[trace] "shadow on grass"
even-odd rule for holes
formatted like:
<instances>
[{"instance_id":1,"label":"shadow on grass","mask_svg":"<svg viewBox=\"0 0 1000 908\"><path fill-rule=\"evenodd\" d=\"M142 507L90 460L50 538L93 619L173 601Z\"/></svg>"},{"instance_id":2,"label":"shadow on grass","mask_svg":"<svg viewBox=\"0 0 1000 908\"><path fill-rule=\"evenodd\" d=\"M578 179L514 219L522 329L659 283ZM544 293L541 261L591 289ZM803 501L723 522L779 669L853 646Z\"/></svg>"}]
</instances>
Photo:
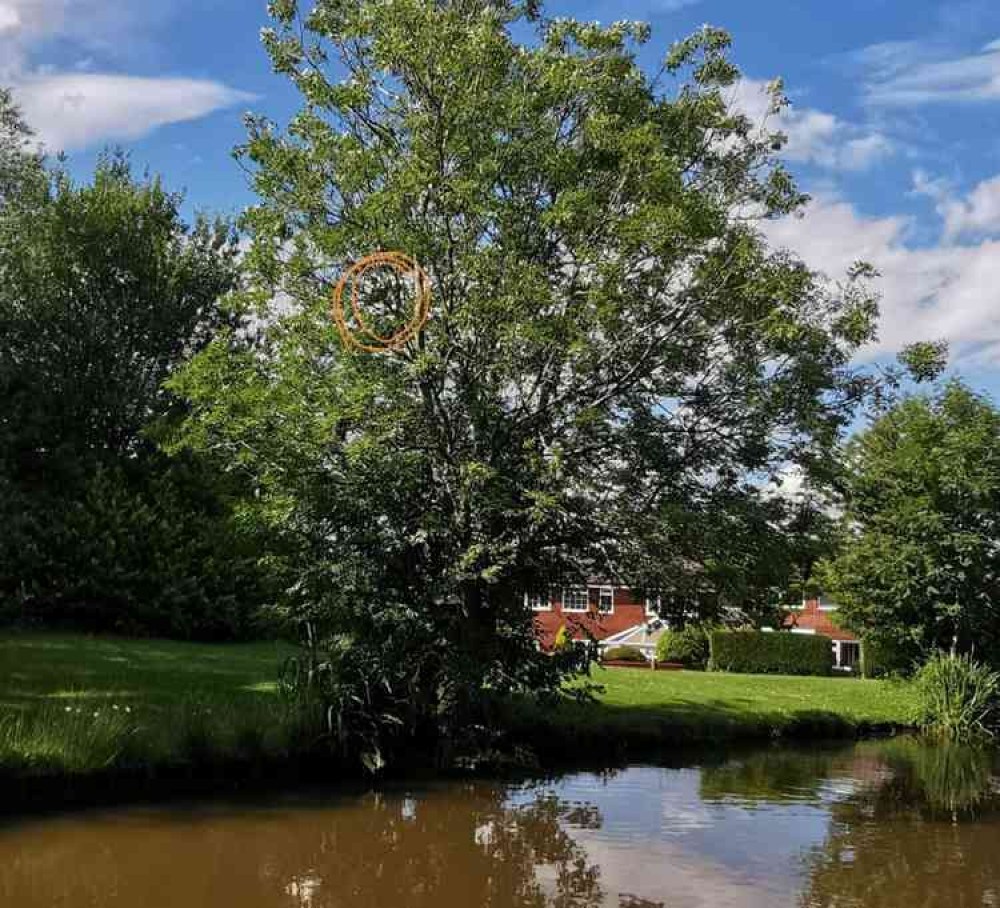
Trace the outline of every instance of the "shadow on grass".
<instances>
[{"instance_id":1,"label":"shadow on grass","mask_svg":"<svg viewBox=\"0 0 1000 908\"><path fill-rule=\"evenodd\" d=\"M845 739L892 729L870 722L853 720L832 711L810 708L763 711L743 708L738 700L719 699L694 702L679 700L653 706L619 705L597 702L589 703L563 702L548 708L527 701L510 701L502 706L500 722L515 742L533 748L542 760L549 760L575 754L593 756L655 751L666 746L707 744L714 742L784 740L822 740Z\"/></svg>"}]
</instances>

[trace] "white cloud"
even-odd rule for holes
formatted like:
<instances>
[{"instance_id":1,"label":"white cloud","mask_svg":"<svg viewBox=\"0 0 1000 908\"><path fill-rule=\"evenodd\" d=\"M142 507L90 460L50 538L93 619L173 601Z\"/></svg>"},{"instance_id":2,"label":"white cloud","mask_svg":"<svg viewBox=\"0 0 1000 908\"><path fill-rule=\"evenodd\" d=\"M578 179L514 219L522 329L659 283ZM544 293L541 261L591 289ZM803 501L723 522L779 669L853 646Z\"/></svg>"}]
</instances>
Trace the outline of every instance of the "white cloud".
<instances>
[{"instance_id":1,"label":"white cloud","mask_svg":"<svg viewBox=\"0 0 1000 908\"><path fill-rule=\"evenodd\" d=\"M11 32L21 25L21 20L20 15L16 9L8 4L0 4L0 34Z\"/></svg>"},{"instance_id":2,"label":"white cloud","mask_svg":"<svg viewBox=\"0 0 1000 908\"><path fill-rule=\"evenodd\" d=\"M731 102L756 123L770 131L780 131L786 134L788 141L782 152L783 157L792 161L807 163L833 170L861 171L894 153L894 143L882 133L849 123L828 112L807 108L786 107L776 115L769 113L771 102L765 81L744 79L734 87Z\"/></svg>"},{"instance_id":3,"label":"white cloud","mask_svg":"<svg viewBox=\"0 0 1000 908\"><path fill-rule=\"evenodd\" d=\"M854 60L869 70L865 94L872 104L888 106L904 106L943 102L980 102L1000 99L1000 38L983 46L980 51L962 56L944 56L936 48L910 42L891 44L874 45L854 55Z\"/></svg>"},{"instance_id":4,"label":"white cloud","mask_svg":"<svg viewBox=\"0 0 1000 908\"><path fill-rule=\"evenodd\" d=\"M103 142L137 139L164 125L197 119L213 112L249 100L253 97L212 81L175 78L147 78L80 73L28 77L17 86L16 94L28 122L32 125L41 141L51 150L69 150L82 148Z\"/></svg>"},{"instance_id":5,"label":"white cloud","mask_svg":"<svg viewBox=\"0 0 1000 908\"><path fill-rule=\"evenodd\" d=\"M1000 175L983 181L976 185L966 198L956 197L948 182L930 179L920 170L914 174L915 192L935 199L937 210L943 221L945 239L954 240L963 237L985 237L1000 234Z\"/></svg>"},{"instance_id":6,"label":"white cloud","mask_svg":"<svg viewBox=\"0 0 1000 908\"><path fill-rule=\"evenodd\" d=\"M212 80L169 77L145 77L97 72L92 52L102 57L115 45L134 46L151 23L149 17L158 14L154 4L122 3L111 0L0 0L0 84L11 84L27 120L49 151L74 150L108 142L135 140L164 125L196 119L250 99L249 95ZM82 52L84 63L66 71L33 60L33 52L54 37Z\"/></svg>"},{"instance_id":7,"label":"white cloud","mask_svg":"<svg viewBox=\"0 0 1000 908\"><path fill-rule=\"evenodd\" d=\"M812 267L836 279L856 260L867 260L882 273L876 285L883 297L879 341L866 350L865 359L895 353L905 344L919 340L947 340L957 358L993 365L1000 364L1000 242L990 238L971 243L957 243L946 236L939 245L923 248L907 242L912 222L907 217L864 217L850 203L828 195L813 200L802 218L790 218L765 225L765 232L773 244L793 249Z\"/></svg>"}]
</instances>

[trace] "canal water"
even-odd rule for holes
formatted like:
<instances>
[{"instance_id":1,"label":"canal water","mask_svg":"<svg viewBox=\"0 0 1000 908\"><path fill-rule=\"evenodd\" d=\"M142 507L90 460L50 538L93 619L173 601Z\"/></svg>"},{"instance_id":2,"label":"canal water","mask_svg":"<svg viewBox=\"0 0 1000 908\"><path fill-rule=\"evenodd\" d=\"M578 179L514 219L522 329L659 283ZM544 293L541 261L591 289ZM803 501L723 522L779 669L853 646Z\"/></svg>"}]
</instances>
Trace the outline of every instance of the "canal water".
<instances>
[{"instance_id":1,"label":"canal water","mask_svg":"<svg viewBox=\"0 0 1000 908\"><path fill-rule=\"evenodd\" d=\"M959 908L1000 905L1000 782L994 753L921 745L906 738L834 748L770 748L739 753L713 753L664 765L633 765L607 772L577 772L539 781L463 780L344 793L313 791L252 801L224 801L98 811L7 821L0 826L0 904L5 908L203 908L521 908L662 908L814 906L881 908Z\"/></svg>"}]
</instances>

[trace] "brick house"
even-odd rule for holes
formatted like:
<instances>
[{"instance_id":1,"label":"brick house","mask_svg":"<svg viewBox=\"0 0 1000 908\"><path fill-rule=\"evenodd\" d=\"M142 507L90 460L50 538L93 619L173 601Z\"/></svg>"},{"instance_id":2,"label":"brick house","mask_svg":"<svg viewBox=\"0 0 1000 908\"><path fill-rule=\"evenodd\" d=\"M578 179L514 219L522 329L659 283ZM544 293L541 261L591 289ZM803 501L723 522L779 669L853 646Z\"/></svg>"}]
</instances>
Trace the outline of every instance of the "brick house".
<instances>
[{"instance_id":1,"label":"brick house","mask_svg":"<svg viewBox=\"0 0 1000 908\"><path fill-rule=\"evenodd\" d=\"M573 639L584 639L589 635L602 642L614 643L616 638L646 627L648 623L658 620L653 606L644 599L633 594L628 587L612 584L602 580L592 580L585 584L571 584L553 587L544 595L525 594L525 601L534 613L536 631L541 645L545 649L550 649L559 630L564 624Z\"/></svg>"},{"instance_id":2,"label":"brick house","mask_svg":"<svg viewBox=\"0 0 1000 908\"><path fill-rule=\"evenodd\" d=\"M525 594L525 602L533 611L539 643L543 649L550 649L560 628L565 625L572 639L586 639L589 635L604 645L626 644L636 646L651 657L658 637L667 626L658 616L655 603L633 593L628 587L593 578L586 584L569 584L553 587L544 595ZM801 604L790 606L786 626L794 633L827 635L833 643L835 669L842 671L854 670L860 661L861 645L857 637L836 624L836 605L821 596L804 600Z\"/></svg>"},{"instance_id":3,"label":"brick house","mask_svg":"<svg viewBox=\"0 0 1000 908\"><path fill-rule=\"evenodd\" d=\"M859 665L861 653L861 644L856 636L838 626L836 622L837 605L820 594L813 598L805 598L801 604L788 606L790 613L786 620L786 625L793 633L826 635L833 641L835 669L845 671L853 670Z\"/></svg>"}]
</instances>

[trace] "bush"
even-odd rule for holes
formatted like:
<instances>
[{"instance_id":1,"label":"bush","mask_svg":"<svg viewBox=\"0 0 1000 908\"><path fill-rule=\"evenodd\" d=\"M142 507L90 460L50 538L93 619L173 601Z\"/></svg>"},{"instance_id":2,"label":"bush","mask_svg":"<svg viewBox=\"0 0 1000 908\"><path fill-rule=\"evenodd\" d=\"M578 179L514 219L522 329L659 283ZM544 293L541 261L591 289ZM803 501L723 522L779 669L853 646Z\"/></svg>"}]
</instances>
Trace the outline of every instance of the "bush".
<instances>
[{"instance_id":1,"label":"bush","mask_svg":"<svg viewBox=\"0 0 1000 908\"><path fill-rule=\"evenodd\" d=\"M717 631L710 634L710 666L711 670L760 674L781 674L826 676L832 674L834 661L831 639L825 636L798 634L787 632L737 631Z\"/></svg>"},{"instance_id":2,"label":"bush","mask_svg":"<svg viewBox=\"0 0 1000 908\"><path fill-rule=\"evenodd\" d=\"M259 551L253 538L239 532L225 505L207 485L208 477L174 463L155 471L130 473L116 466L96 467L73 497L20 493L0 501L0 563L0 622L51 627L72 627L80 630L207 640L244 639L257 635L256 614L267 599L269 581L259 564Z\"/></svg>"},{"instance_id":3,"label":"bush","mask_svg":"<svg viewBox=\"0 0 1000 908\"><path fill-rule=\"evenodd\" d=\"M630 646L614 646L606 649L603 654L603 661L622 661L629 662L644 663L648 661L646 656L637 648Z\"/></svg>"},{"instance_id":4,"label":"bush","mask_svg":"<svg viewBox=\"0 0 1000 908\"><path fill-rule=\"evenodd\" d=\"M666 631L657 642L656 655L657 661L681 664L688 669L706 669L710 654L709 630L705 625L691 624L677 631Z\"/></svg>"},{"instance_id":5,"label":"bush","mask_svg":"<svg viewBox=\"0 0 1000 908\"><path fill-rule=\"evenodd\" d=\"M924 731L945 739L960 742L970 742L994 736L1000 719L1000 675L967 656L956 656L940 653L931 657L918 673L916 679L920 696L920 704L917 722Z\"/></svg>"},{"instance_id":6,"label":"bush","mask_svg":"<svg viewBox=\"0 0 1000 908\"><path fill-rule=\"evenodd\" d=\"M867 640L862 643L861 672L865 678L880 678L896 675L911 675L919 657L917 649L886 641Z\"/></svg>"},{"instance_id":7,"label":"bush","mask_svg":"<svg viewBox=\"0 0 1000 908\"><path fill-rule=\"evenodd\" d=\"M553 650L556 652L561 652L565 650L570 646L572 642L567 626L564 624L559 627L553 642Z\"/></svg>"}]
</instances>

